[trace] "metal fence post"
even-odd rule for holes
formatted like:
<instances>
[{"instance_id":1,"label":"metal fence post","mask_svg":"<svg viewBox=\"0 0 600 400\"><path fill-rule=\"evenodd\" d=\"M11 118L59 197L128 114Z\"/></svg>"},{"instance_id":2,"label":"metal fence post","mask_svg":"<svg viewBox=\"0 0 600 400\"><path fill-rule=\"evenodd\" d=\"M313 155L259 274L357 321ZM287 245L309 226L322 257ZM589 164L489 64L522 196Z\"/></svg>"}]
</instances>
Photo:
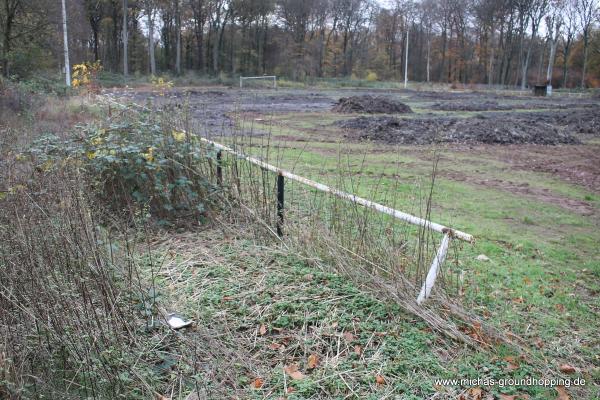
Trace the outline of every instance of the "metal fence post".
<instances>
[{"instance_id":1,"label":"metal fence post","mask_svg":"<svg viewBox=\"0 0 600 400\"><path fill-rule=\"evenodd\" d=\"M283 237L284 208L284 176L280 173L277 177L277 234L279 237Z\"/></svg>"},{"instance_id":2,"label":"metal fence post","mask_svg":"<svg viewBox=\"0 0 600 400\"><path fill-rule=\"evenodd\" d=\"M219 150L216 157L217 163L216 172L217 178L217 182L219 186L222 186L223 182L222 173L222 152L223 151Z\"/></svg>"}]
</instances>

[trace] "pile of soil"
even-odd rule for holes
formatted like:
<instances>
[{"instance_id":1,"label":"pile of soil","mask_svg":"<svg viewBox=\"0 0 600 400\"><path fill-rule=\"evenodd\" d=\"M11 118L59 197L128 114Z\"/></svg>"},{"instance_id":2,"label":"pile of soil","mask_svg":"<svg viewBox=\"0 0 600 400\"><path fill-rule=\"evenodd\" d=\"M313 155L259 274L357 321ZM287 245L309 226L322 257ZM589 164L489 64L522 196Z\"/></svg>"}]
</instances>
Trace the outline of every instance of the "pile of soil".
<instances>
[{"instance_id":1,"label":"pile of soil","mask_svg":"<svg viewBox=\"0 0 600 400\"><path fill-rule=\"evenodd\" d=\"M490 118L483 116L478 116L471 118L402 119L391 117L361 117L340 122L338 125L351 131L346 136L354 139L377 141L392 144L414 144L418 145L436 143L474 143L497 144L537 144L550 145L579 143L578 139L567 133L565 129L560 129L546 123L540 122L533 123L510 117Z\"/></svg>"},{"instance_id":2,"label":"pile of soil","mask_svg":"<svg viewBox=\"0 0 600 400\"><path fill-rule=\"evenodd\" d=\"M507 110L511 110L515 107L505 104L500 104L495 101L467 102L466 103L453 101L455 102L451 102L435 103L430 108L434 110L447 111L490 111Z\"/></svg>"},{"instance_id":3,"label":"pile of soil","mask_svg":"<svg viewBox=\"0 0 600 400\"><path fill-rule=\"evenodd\" d=\"M579 133L600 136L600 107L596 106L586 106L583 108L579 108L553 112L549 113L542 112L522 113L518 117L529 120L533 124L545 123L563 127L568 131L572 133Z\"/></svg>"},{"instance_id":4,"label":"pile of soil","mask_svg":"<svg viewBox=\"0 0 600 400\"><path fill-rule=\"evenodd\" d=\"M367 113L371 114L378 113L390 114L397 113L412 113L411 107L403 103L378 96L363 95L361 96L353 96L345 98L340 98L332 110L339 113Z\"/></svg>"}]
</instances>

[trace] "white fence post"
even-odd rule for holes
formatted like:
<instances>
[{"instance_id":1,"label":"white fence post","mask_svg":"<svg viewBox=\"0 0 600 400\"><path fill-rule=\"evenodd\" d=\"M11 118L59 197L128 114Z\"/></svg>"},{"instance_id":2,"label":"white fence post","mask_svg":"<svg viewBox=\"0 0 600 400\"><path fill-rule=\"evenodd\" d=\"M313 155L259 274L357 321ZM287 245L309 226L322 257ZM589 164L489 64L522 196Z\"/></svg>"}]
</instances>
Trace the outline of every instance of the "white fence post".
<instances>
[{"instance_id":1,"label":"white fence post","mask_svg":"<svg viewBox=\"0 0 600 400\"><path fill-rule=\"evenodd\" d=\"M428 272L425 282L424 282L419 295L417 299L417 304L422 304L430 295L432 289L434 285L440 269L446 257L447 251L449 246L450 238L449 233L445 233L442 240L435 257Z\"/></svg>"}]
</instances>

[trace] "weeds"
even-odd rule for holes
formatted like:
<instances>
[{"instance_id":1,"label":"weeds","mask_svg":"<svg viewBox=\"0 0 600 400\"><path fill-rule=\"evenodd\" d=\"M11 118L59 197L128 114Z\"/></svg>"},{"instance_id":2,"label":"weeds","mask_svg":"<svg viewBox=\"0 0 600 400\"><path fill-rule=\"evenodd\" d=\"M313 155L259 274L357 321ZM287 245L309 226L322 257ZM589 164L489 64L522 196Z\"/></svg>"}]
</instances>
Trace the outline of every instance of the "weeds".
<instances>
[{"instance_id":1,"label":"weeds","mask_svg":"<svg viewBox=\"0 0 600 400\"><path fill-rule=\"evenodd\" d=\"M126 256L111 239L109 232L99 228L80 176L63 170L48 174L34 172L36 178L28 184L19 186L2 200L3 213L0 219L0 268L2 345L4 381L0 387L6 398L30 398L44 392L54 398L68 398L74 395L89 397L117 397L125 392L141 396L149 391L142 385L148 372L131 366L137 358L144 356L144 344L140 342L139 331L140 312L136 309L141 300L132 288L138 286L131 258Z\"/></svg>"},{"instance_id":2,"label":"weeds","mask_svg":"<svg viewBox=\"0 0 600 400\"><path fill-rule=\"evenodd\" d=\"M459 264L449 265L439 280L433 302L425 309L414 302L438 242L434 234L289 181L286 185L284 236L278 249L272 245L276 217L275 176L235 156L221 157L222 184L216 174L216 148L198 139L189 126L186 110L172 107L160 110L117 109L108 121L78 129L76 138L43 137L24 155L9 156L9 173L3 176L1 207L7 210L0 219L0 273L3 346L2 395L16 398L48 394L52 397L146 398L164 393L179 395L192 391L201 397L222 398L234 395L263 397L281 393L297 397L349 395L356 397L402 394L419 397L432 394L432 386L413 381L409 390L397 380L409 369L424 375L429 367L441 375L444 371L431 359L414 362L433 338L420 331L433 329L472 345L492 346L503 335L491 329L446 296L460 291ZM244 237L254 242L253 250L232 249L233 261L224 246L214 251L196 247L198 238L154 241L153 223L190 227L208 220L228 237ZM240 151L257 150L266 162L282 165L281 153L265 135L258 140L235 133L245 131L239 124L231 137L222 138ZM199 325L187 333L172 332L159 323L168 308L195 310ZM334 187L353 193L361 185L353 165L340 155ZM417 316L426 323L382 339L374 333L388 329L401 309ZM429 218L434 184L414 187L415 214ZM394 208L396 188L371 188L390 200L385 202ZM390 308L356 290L356 285L393 302ZM263 268L265 273L256 288L241 278L257 276ZM292 251L298 254L287 268L278 261ZM405 360L394 359L394 352L404 348ZM270 365L252 363L253 358L271 361ZM231 226L244 226L244 234ZM280 266L287 274L274 272ZM312 379L294 379L301 374ZM245 265L254 257L256 264Z\"/></svg>"},{"instance_id":3,"label":"weeds","mask_svg":"<svg viewBox=\"0 0 600 400\"><path fill-rule=\"evenodd\" d=\"M19 146L25 145L30 136L2 151L2 167L0 179L0 333L3 338L0 348L0 398L152 398L167 391L173 381L172 366L177 364L169 354L184 353L177 348L182 345L176 334L162 323L164 314L154 286L154 276L140 276L140 263L154 271L159 262L138 248L149 231L149 224L170 213L182 218L200 214L201 193L193 192L202 181L194 175L194 184L184 179L190 171L198 174L199 168L191 169L195 155L185 151L186 142L179 132L161 129L160 120L155 120L156 125L120 124L105 130L90 127L75 138L45 135L25 151L17 152ZM139 138L146 138L146 142L134 142L132 132ZM193 369L185 374L193 377Z\"/></svg>"}]
</instances>

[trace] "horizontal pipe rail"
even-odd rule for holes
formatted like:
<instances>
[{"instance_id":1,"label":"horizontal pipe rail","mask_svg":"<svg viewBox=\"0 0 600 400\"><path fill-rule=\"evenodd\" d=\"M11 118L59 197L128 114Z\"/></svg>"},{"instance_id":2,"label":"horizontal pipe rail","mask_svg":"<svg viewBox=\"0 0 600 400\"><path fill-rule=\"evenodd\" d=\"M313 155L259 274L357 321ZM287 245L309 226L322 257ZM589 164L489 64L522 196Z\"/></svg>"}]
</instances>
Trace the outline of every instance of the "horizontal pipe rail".
<instances>
[{"instance_id":1,"label":"horizontal pipe rail","mask_svg":"<svg viewBox=\"0 0 600 400\"><path fill-rule=\"evenodd\" d=\"M247 79L255 79L272 78L276 78L276 76L270 76L267 75L263 76L249 76L245 77L241 76L240 79L246 80Z\"/></svg>"},{"instance_id":2,"label":"horizontal pipe rail","mask_svg":"<svg viewBox=\"0 0 600 400\"><path fill-rule=\"evenodd\" d=\"M218 149L234 155L258 166L262 168L321 191L332 194L340 198L345 199L368 208L371 208L385 214L412 224L417 225L444 234L448 233L451 236L469 242L473 242L473 236L464 232L458 231L434 222L399 211L383 205L343 191L339 190L292 173L274 166L256 158L242 154L229 147L200 136L200 140L212 145Z\"/></svg>"},{"instance_id":3,"label":"horizontal pipe rail","mask_svg":"<svg viewBox=\"0 0 600 400\"><path fill-rule=\"evenodd\" d=\"M328 186L289 172L267 163L257 158L243 154L227 146L200 136L198 137L201 141L212 145L218 149L234 155L258 166L264 169L324 192L332 194L340 198L345 199L368 208L371 208L400 220L432 230L471 243L474 241L473 236L464 232L450 228L445 226L383 205L337 189ZM110 99L108 100L122 107L127 107L115 101ZM147 107L132 103L138 107L150 111Z\"/></svg>"}]
</instances>

